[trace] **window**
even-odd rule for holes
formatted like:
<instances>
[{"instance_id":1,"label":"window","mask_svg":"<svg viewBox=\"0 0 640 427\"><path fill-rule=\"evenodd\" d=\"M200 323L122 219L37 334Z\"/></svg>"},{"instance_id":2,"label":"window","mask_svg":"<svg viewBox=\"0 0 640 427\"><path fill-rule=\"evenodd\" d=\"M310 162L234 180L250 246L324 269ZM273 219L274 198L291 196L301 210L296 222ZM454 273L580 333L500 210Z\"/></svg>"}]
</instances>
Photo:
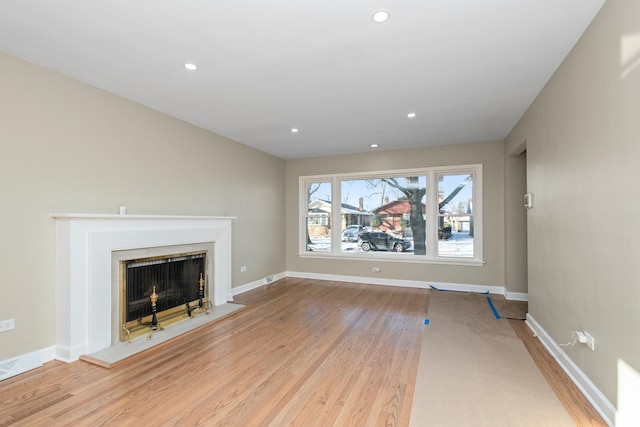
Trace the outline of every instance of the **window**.
<instances>
[{"instance_id":1,"label":"window","mask_svg":"<svg viewBox=\"0 0 640 427\"><path fill-rule=\"evenodd\" d=\"M438 174L438 221L438 256L451 257L473 258L474 221L473 202L473 173L455 173L453 174Z\"/></svg>"},{"instance_id":2,"label":"window","mask_svg":"<svg viewBox=\"0 0 640 427\"><path fill-rule=\"evenodd\" d=\"M332 185L330 181L310 181L305 183L304 188L305 200L308 201L305 205L306 216L305 241L305 251L331 252L331 215Z\"/></svg>"},{"instance_id":3,"label":"window","mask_svg":"<svg viewBox=\"0 0 640 427\"><path fill-rule=\"evenodd\" d=\"M409 252L425 254L425 227L426 175L409 177L390 175L381 176L351 180L340 180L341 196L343 201L341 215L343 228L355 224L366 226L366 234L358 236L345 235L349 230L343 231L342 241L348 243L342 245L342 252L357 251L368 252L374 250L382 251ZM358 207L350 205L348 201L357 199ZM362 240L367 241L363 249ZM415 236L408 231L415 232ZM357 237L361 237L359 243Z\"/></svg>"},{"instance_id":4,"label":"window","mask_svg":"<svg viewBox=\"0 0 640 427\"><path fill-rule=\"evenodd\" d=\"M481 165L465 165L463 166L447 167L309 177L300 177L301 201L300 255L305 256L337 256L367 259L380 258L409 261L476 264L482 262L481 224Z\"/></svg>"}]
</instances>

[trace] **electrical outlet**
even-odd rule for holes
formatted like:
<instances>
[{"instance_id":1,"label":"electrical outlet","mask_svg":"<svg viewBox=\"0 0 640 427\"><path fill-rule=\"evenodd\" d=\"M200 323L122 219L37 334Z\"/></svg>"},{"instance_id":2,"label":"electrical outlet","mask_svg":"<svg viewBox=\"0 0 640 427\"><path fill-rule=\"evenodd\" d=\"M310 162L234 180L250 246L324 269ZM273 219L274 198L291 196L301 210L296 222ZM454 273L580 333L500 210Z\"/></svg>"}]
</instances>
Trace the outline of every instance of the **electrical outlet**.
<instances>
[{"instance_id":1,"label":"electrical outlet","mask_svg":"<svg viewBox=\"0 0 640 427\"><path fill-rule=\"evenodd\" d=\"M247 271L247 267L245 266L241 266L240 268L240 272L245 272Z\"/></svg>"},{"instance_id":2,"label":"electrical outlet","mask_svg":"<svg viewBox=\"0 0 640 427\"><path fill-rule=\"evenodd\" d=\"M15 319L7 319L9 320L0 321L0 332L8 331L14 329L15 329Z\"/></svg>"},{"instance_id":3,"label":"electrical outlet","mask_svg":"<svg viewBox=\"0 0 640 427\"><path fill-rule=\"evenodd\" d=\"M586 336L586 340L585 344L592 350L595 351L595 338L585 331L584 334L585 338Z\"/></svg>"},{"instance_id":4,"label":"electrical outlet","mask_svg":"<svg viewBox=\"0 0 640 427\"><path fill-rule=\"evenodd\" d=\"M372 271L375 273L377 273L381 272L381 269L378 267L373 267Z\"/></svg>"}]
</instances>

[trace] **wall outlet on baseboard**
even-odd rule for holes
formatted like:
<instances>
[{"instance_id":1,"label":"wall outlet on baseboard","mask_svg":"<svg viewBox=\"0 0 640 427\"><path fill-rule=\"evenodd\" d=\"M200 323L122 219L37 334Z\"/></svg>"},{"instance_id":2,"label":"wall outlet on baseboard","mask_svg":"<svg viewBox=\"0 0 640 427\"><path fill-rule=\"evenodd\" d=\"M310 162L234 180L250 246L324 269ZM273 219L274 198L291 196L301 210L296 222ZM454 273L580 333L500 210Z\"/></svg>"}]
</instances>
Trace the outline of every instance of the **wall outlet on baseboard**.
<instances>
[{"instance_id":1,"label":"wall outlet on baseboard","mask_svg":"<svg viewBox=\"0 0 640 427\"><path fill-rule=\"evenodd\" d=\"M6 320L0 321L0 332L3 332L15 329L15 319L10 319Z\"/></svg>"}]
</instances>

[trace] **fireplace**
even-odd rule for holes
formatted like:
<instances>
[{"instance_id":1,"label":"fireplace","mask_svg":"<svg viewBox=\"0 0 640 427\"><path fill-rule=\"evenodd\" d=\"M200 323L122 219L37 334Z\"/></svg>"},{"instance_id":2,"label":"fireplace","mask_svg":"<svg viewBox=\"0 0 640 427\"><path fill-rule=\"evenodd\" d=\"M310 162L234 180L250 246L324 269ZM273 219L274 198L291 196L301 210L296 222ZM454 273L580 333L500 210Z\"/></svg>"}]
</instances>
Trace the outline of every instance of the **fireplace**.
<instances>
[{"instance_id":1,"label":"fireplace","mask_svg":"<svg viewBox=\"0 0 640 427\"><path fill-rule=\"evenodd\" d=\"M207 291L207 296L213 308L233 300L231 289L231 229L232 217L132 215L69 214L50 214L56 221L56 335L55 354L56 359L68 362L76 360L82 355L92 354L120 342L121 318L120 262L130 260L149 260L180 257L185 255L206 254L203 275ZM198 285L199 274L194 287Z\"/></svg>"}]
</instances>

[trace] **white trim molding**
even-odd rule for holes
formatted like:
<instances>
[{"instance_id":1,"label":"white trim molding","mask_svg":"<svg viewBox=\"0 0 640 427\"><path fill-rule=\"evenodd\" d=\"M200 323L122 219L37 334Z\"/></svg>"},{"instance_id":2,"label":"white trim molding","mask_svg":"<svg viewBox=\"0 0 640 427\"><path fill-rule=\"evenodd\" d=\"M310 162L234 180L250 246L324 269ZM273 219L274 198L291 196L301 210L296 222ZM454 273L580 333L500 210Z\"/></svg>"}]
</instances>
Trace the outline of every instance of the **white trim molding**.
<instances>
[{"instance_id":1,"label":"white trim molding","mask_svg":"<svg viewBox=\"0 0 640 427\"><path fill-rule=\"evenodd\" d=\"M392 286L418 288L426 289L435 288L442 290L465 292L487 293L494 294L505 295L505 288L500 286L490 286L470 284L462 284L428 281L375 278L362 276L347 276L327 274L303 272L287 271L285 275L287 277L303 278L321 280L339 281L353 283L359 283L375 285Z\"/></svg>"},{"instance_id":2,"label":"white trim molding","mask_svg":"<svg viewBox=\"0 0 640 427\"><path fill-rule=\"evenodd\" d=\"M262 279L232 288L232 293L234 296L260 287L277 281L287 277L346 282L351 283L358 283L376 285L405 287L427 289L436 288L442 290L464 292L486 293L498 295L504 295L507 300L522 301L528 301L528 294L507 292L503 286L489 286L473 284L461 284L445 282L407 280L374 278L362 276L348 276L305 272L285 271Z\"/></svg>"},{"instance_id":3,"label":"white trim molding","mask_svg":"<svg viewBox=\"0 0 640 427\"><path fill-rule=\"evenodd\" d=\"M259 280L254 281L240 286L233 287L231 291L233 296L259 288L259 287L273 283L285 277L286 277L285 273L280 273L271 275Z\"/></svg>"},{"instance_id":4,"label":"white trim molding","mask_svg":"<svg viewBox=\"0 0 640 427\"><path fill-rule=\"evenodd\" d=\"M562 349L529 313L526 314L526 323L530 329L534 332L546 349L556 360L561 367L602 417L607 424L612 427L615 425L616 413L617 411L615 407L600 391L584 373L568 356Z\"/></svg>"},{"instance_id":5,"label":"white trim molding","mask_svg":"<svg viewBox=\"0 0 640 427\"><path fill-rule=\"evenodd\" d=\"M511 292L507 291L505 293L505 297L507 300L520 301L528 301L528 293Z\"/></svg>"},{"instance_id":6,"label":"white trim molding","mask_svg":"<svg viewBox=\"0 0 640 427\"><path fill-rule=\"evenodd\" d=\"M26 354L1 362L0 363L0 381L42 366L43 363L41 359L40 352L37 351Z\"/></svg>"},{"instance_id":7,"label":"white trim molding","mask_svg":"<svg viewBox=\"0 0 640 427\"><path fill-rule=\"evenodd\" d=\"M375 285L405 287L427 289L435 288L441 290L464 292L486 293L500 295L504 295L507 300L522 301L528 301L528 294L524 293L515 293L507 292L503 286L491 286L472 284L461 284L445 282L407 280L375 278L362 276L348 276L306 272L286 271L262 279L232 288L232 293L234 296L260 287L277 281L287 277L346 282L351 283L358 283Z\"/></svg>"}]
</instances>

